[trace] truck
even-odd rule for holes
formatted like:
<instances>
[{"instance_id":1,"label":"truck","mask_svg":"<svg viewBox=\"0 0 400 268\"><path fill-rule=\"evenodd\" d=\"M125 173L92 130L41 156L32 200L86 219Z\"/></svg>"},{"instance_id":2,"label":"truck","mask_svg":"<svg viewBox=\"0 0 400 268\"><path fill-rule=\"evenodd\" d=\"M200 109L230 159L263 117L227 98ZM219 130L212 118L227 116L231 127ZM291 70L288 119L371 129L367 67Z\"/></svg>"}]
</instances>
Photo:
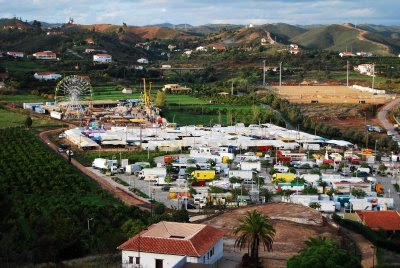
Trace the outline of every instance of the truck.
<instances>
[{"instance_id":1,"label":"truck","mask_svg":"<svg viewBox=\"0 0 400 268\"><path fill-rule=\"evenodd\" d=\"M140 165L136 164L129 164L131 165L126 165L125 168L125 173L130 174L136 174L141 171L142 167Z\"/></svg>"},{"instance_id":2,"label":"truck","mask_svg":"<svg viewBox=\"0 0 400 268\"><path fill-rule=\"evenodd\" d=\"M165 155L164 158L164 163L170 163L178 160L179 158L179 156L177 155Z\"/></svg>"},{"instance_id":3,"label":"truck","mask_svg":"<svg viewBox=\"0 0 400 268\"><path fill-rule=\"evenodd\" d=\"M295 179L296 175L292 173L276 173L272 175L272 180L273 182L277 180L282 179L286 182L291 182Z\"/></svg>"},{"instance_id":4,"label":"truck","mask_svg":"<svg viewBox=\"0 0 400 268\"><path fill-rule=\"evenodd\" d=\"M191 175L198 180L202 180L206 181L207 180L211 180L215 179L215 174L216 174L215 170L196 170L192 172Z\"/></svg>"},{"instance_id":5,"label":"truck","mask_svg":"<svg viewBox=\"0 0 400 268\"><path fill-rule=\"evenodd\" d=\"M110 170L112 174L116 173L118 168L117 163L119 162L116 160L110 160L102 158L96 158L92 163L92 167L96 169L105 170Z\"/></svg>"},{"instance_id":6,"label":"truck","mask_svg":"<svg viewBox=\"0 0 400 268\"><path fill-rule=\"evenodd\" d=\"M384 193L384 189L382 185L378 183L375 183L375 187L374 185L375 190L378 195L383 195Z\"/></svg>"},{"instance_id":7,"label":"truck","mask_svg":"<svg viewBox=\"0 0 400 268\"><path fill-rule=\"evenodd\" d=\"M166 177L167 173L167 172L166 168L145 168L139 172L139 177L140 179L149 180L157 180L158 177Z\"/></svg>"}]
</instances>

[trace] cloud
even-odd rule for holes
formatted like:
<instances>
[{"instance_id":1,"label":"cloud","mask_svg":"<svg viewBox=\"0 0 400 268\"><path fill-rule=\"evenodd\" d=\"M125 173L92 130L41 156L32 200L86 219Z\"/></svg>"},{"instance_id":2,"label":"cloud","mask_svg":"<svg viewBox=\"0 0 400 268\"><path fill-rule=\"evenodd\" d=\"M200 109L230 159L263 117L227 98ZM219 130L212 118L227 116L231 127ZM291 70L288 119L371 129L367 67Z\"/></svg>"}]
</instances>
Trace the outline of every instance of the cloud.
<instances>
[{"instance_id":1,"label":"cloud","mask_svg":"<svg viewBox=\"0 0 400 268\"><path fill-rule=\"evenodd\" d=\"M349 22L400 25L400 17L397 13L400 8L400 0L381 0L377 1L363 0L251 0L244 1L240 0L111 0L52 0L50 5L48 0L0 0L0 16L7 17L14 15L29 20L33 19L50 22L66 22L69 17L73 17L76 23L84 24L99 23L106 23L121 24L125 22L130 25L144 25L167 22L176 23L189 23L195 25L210 23L223 23L244 24L249 23L258 24L280 22L296 24L316 24Z\"/></svg>"}]
</instances>

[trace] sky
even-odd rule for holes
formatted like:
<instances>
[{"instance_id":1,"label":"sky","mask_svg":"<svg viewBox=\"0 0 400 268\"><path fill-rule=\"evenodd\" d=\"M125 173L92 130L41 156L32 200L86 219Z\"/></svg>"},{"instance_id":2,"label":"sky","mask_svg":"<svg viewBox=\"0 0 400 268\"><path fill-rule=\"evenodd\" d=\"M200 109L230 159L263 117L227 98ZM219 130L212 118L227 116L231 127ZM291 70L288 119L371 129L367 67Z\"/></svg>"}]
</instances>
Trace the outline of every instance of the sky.
<instances>
[{"instance_id":1,"label":"sky","mask_svg":"<svg viewBox=\"0 0 400 268\"><path fill-rule=\"evenodd\" d=\"M0 0L0 18L20 17L24 20L37 20L54 23L65 23L71 16L77 24L111 23L120 25L124 22L130 25L148 25L168 22L175 24L187 23L193 25L224 23L233 24L262 24L279 22L302 25L315 24L325 24L350 22L356 24L365 23L387 25L400 25L400 0L270 0L134 0Z\"/></svg>"}]
</instances>

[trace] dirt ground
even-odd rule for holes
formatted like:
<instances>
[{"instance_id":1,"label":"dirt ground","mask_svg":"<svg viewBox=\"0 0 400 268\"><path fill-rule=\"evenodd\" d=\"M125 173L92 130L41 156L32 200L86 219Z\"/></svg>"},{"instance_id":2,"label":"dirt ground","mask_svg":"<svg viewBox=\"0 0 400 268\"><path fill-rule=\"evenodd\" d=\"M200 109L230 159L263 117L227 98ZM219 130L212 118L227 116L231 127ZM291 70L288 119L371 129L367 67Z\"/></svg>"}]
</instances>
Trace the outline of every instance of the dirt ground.
<instances>
[{"instance_id":1,"label":"dirt ground","mask_svg":"<svg viewBox=\"0 0 400 268\"><path fill-rule=\"evenodd\" d=\"M286 267L287 259L296 254L305 246L305 242L309 237L321 235L336 237L336 230L323 222L322 215L317 211L301 205L286 203L273 203L269 204L242 208L228 212L206 221L205 223L218 228L224 229L226 232L224 243L224 250L228 252L236 252L239 254L247 253L247 249L240 251L234 248L235 237L233 234L233 229L239 222L246 212L255 209L270 217L273 225L276 231L275 240L273 246L273 252L268 252L260 251L260 256L263 257L263 267Z\"/></svg>"},{"instance_id":2,"label":"dirt ground","mask_svg":"<svg viewBox=\"0 0 400 268\"><path fill-rule=\"evenodd\" d=\"M299 103L310 103L314 102L321 103L360 103L360 101L370 104L382 104L388 102L391 96L383 95L374 95L370 93L366 92L362 92L358 90L344 86L276 86L275 91L282 97L289 100L290 102Z\"/></svg>"}]
</instances>

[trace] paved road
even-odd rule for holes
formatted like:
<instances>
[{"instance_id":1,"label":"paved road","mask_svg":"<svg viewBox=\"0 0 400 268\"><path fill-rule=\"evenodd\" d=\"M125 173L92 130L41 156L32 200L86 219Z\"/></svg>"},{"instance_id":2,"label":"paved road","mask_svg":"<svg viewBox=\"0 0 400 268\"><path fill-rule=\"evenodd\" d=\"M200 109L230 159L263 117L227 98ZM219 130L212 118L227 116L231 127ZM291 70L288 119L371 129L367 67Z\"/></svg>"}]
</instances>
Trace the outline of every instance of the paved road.
<instances>
[{"instance_id":1,"label":"paved road","mask_svg":"<svg viewBox=\"0 0 400 268\"><path fill-rule=\"evenodd\" d=\"M392 123L388 120L387 115L389 111L399 105L400 105L400 98L398 98L396 99L382 107L380 111L378 112L377 117L377 118L385 129L388 131L390 130L394 130L394 127Z\"/></svg>"},{"instance_id":2,"label":"paved road","mask_svg":"<svg viewBox=\"0 0 400 268\"><path fill-rule=\"evenodd\" d=\"M296 130L296 128L282 115L280 111L276 110L269 105L261 103L260 104L261 106L265 108L273 111L280 117L283 119L286 125L286 128L290 130Z\"/></svg>"},{"instance_id":3,"label":"paved road","mask_svg":"<svg viewBox=\"0 0 400 268\"><path fill-rule=\"evenodd\" d=\"M392 177L385 177L377 176L377 182L381 184L382 184L385 193L384 196L387 197L393 198L394 202L394 209L397 209L395 210L400 211L400 197L398 193L396 191L393 185L394 181L392 181Z\"/></svg>"}]
</instances>

